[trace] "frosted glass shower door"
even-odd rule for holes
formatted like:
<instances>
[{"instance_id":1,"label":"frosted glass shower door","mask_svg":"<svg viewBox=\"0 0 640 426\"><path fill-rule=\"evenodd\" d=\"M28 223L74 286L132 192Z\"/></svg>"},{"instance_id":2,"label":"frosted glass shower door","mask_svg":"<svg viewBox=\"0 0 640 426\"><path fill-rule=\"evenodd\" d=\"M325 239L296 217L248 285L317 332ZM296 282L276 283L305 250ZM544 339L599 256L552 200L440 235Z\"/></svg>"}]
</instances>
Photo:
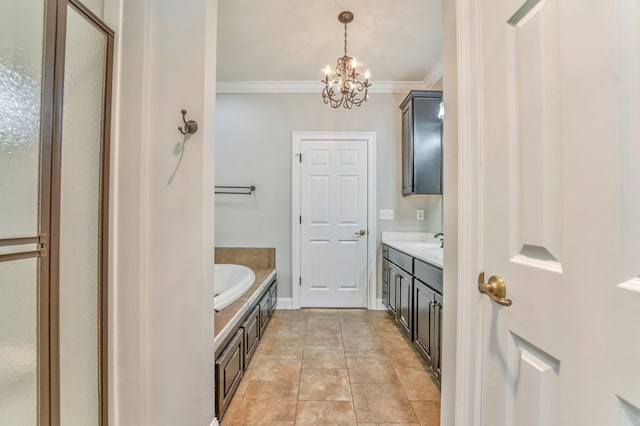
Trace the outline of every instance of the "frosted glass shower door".
<instances>
[{"instance_id":1,"label":"frosted glass shower door","mask_svg":"<svg viewBox=\"0 0 640 426\"><path fill-rule=\"evenodd\" d=\"M38 421L39 352L40 346L38 305L40 286L46 286L46 273L41 271L42 238L41 210L41 157L42 153L41 132L41 113L43 94L43 72L45 5L44 0L0 1L0 425L36 425Z\"/></svg>"},{"instance_id":2,"label":"frosted glass shower door","mask_svg":"<svg viewBox=\"0 0 640 426\"><path fill-rule=\"evenodd\" d=\"M106 258L103 243L107 236L103 229L107 207L104 176L105 160L105 98L107 79L109 36L87 15L69 2L67 6L63 103L60 161L60 233L59 276L60 390L60 425L99 425L101 421L101 401L103 374L101 355L107 348L101 348L101 336L106 328L106 323L100 319L105 302L101 295Z\"/></svg>"}]
</instances>

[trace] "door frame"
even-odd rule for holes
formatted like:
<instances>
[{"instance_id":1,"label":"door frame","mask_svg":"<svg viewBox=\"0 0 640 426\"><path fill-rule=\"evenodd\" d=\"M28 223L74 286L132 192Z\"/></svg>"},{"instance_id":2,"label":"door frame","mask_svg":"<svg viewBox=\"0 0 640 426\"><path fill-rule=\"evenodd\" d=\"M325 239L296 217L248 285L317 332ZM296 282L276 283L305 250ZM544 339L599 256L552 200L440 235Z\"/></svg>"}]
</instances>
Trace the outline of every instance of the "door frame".
<instances>
[{"instance_id":1,"label":"door frame","mask_svg":"<svg viewBox=\"0 0 640 426\"><path fill-rule=\"evenodd\" d=\"M342 140L346 141L353 140L365 140L367 144L367 190L368 194L367 209L367 290L367 309L372 310L377 309L376 298L377 281L376 276L377 267L376 244L377 240L376 203L376 132L339 132L293 131L292 136L292 212L291 220L292 232L292 309L300 309L300 287L299 280L301 272L300 258L301 242L301 225L297 219L301 214L301 162L299 158L302 144L305 140Z\"/></svg>"},{"instance_id":2,"label":"door frame","mask_svg":"<svg viewBox=\"0 0 640 426\"><path fill-rule=\"evenodd\" d=\"M484 182L482 170L484 144L482 119L483 115L482 107L483 93L480 83L482 78L481 53L479 42L481 36L479 0L456 0L457 72L456 81L458 93L458 172L458 216L457 279L456 325L444 324L444 333L453 333L456 337L455 370L455 392L450 403L454 403L455 425L481 425L483 338L483 308L481 295L477 290L477 278L484 261L483 236L484 207L483 202ZM446 357L453 361L453 353Z\"/></svg>"}]
</instances>

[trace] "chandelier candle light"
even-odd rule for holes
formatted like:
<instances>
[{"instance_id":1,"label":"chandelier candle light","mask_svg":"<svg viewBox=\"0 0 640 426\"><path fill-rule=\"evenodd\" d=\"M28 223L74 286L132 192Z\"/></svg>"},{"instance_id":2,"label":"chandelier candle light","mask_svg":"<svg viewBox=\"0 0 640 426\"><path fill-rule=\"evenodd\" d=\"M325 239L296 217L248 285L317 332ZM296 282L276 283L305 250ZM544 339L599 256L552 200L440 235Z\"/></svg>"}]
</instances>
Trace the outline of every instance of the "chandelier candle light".
<instances>
[{"instance_id":1,"label":"chandelier candle light","mask_svg":"<svg viewBox=\"0 0 640 426\"><path fill-rule=\"evenodd\" d=\"M321 81L325 84L322 93L323 100L325 104L329 104L332 108L338 108L341 106L347 109L351 109L354 105L358 107L368 99L368 89L371 85L369 82L370 73L367 69L363 81L356 69L357 65L356 59L352 58L347 55L347 24L353 21L354 15L348 11L343 11L338 16L338 20L344 24L344 57L338 58L336 67L333 72L328 64L324 70L325 78Z\"/></svg>"}]
</instances>

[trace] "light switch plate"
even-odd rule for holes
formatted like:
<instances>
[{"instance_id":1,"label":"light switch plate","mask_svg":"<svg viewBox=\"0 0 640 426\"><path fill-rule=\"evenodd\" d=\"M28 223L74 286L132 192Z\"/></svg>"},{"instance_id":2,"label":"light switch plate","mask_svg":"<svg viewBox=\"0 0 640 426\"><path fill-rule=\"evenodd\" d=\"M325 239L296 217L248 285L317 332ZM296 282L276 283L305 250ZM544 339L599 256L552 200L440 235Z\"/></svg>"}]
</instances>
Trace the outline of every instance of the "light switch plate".
<instances>
[{"instance_id":1,"label":"light switch plate","mask_svg":"<svg viewBox=\"0 0 640 426\"><path fill-rule=\"evenodd\" d=\"M381 220L394 220L394 210L392 209L380 209L379 218Z\"/></svg>"},{"instance_id":2,"label":"light switch plate","mask_svg":"<svg viewBox=\"0 0 640 426\"><path fill-rule=\"evenodd\" d=\"M424 219L424 210L420 209L415 212L417 212L416 219L420 221L423 221Z\"/></svg>"}]
</instances>

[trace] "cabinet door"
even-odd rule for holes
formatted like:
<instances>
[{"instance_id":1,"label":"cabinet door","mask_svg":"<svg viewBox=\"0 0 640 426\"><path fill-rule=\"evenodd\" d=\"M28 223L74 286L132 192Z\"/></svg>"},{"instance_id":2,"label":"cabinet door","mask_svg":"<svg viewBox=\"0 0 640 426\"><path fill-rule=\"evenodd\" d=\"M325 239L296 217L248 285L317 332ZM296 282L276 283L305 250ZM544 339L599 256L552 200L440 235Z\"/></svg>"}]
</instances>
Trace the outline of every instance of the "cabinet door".
<instances>
[{"instance_id":1,"label":"cabinet door","mask_svg":"<svg viewBox=\"0 0 640 426\"><path fill-rule=\"evenodd\" d=\"M434 299L434 291L418 280L414 278L414 315L413 319L414 329L414 345L419 354L425 359L429 366L431 363L430 329L432 303Z\"/></svg>"},{"instance_id":2,"label":"cabinet door","mask_svg":"<svg viewBox=\"0 0 640 426\"><path fill-rule=\"evenodd\" d=\"M389 265L389 299L388 310L395 316L393 317L397 316L397 303L399 291L398 290L399 280L398 275L399 273L398 268L390 264Z\"/></svg>"},{"instance_id":3,"label":"cabinet door","mask_svg":"<svg viewBox=\"0 0 640 426\"><path fill-rule=\"evenodd\" d=\"M237 332L224 351L218 358L215 363L215 372L217 385L216 390L217 397L216 402L218 415L219 419L223 416L242 378L244 369L243 364L244 333L241 327Z\"/></svg>"},{"instance_id":4,"label":"cabinet door","mask_svg":"<svg viewBox=\"0 0 640 426\"><path fill-rule=\"evenodd\" d=\"M255 306L253 310L242 324L241 327L244 331L244 358L243 367L245 371L248 367L249 363L252 358L259 343L260 337L260 322L259 307Z\"/></svg>"},{"instance_id":5,"label":"cabinet door","mask_svg":"<svg viewBox=\"0 0 640 426\"><path fill-rule=\"evenodd\" d=\"M272 316L275 311L277 307L277 281L274 281L271 285L269 292L270 292L270 298L271 302L270 311L270 316Z\"/></svg>"},{"instance_id":6,"label":"cabinet door","mask_svg":"<svg viewBox=\"0 0 640 426\"><path fill-rule=\"evenodd\" d=\"M434 303L433 302L434 308L432 318L434 323L433 328L434 334L431 339L432 343L432 359L431 366L435 376L439 380L441 380L441 358L442 336L442 303L443 301L442 296L436 293Z\"/></svg>"},{"instance_id":7,"label":"cabinet door","mask_svg":"<svg viewBox=\"0 0 640 426\"><path fill-rule=\"evenodd\" d=\"M441 98L413 98L413 155L412 159L413 165L413 189L415 194L442 194L442 121L438 115Z\"/></svg>"},{"instance_id":8,"label":"cabinet door","mask_svg":"<svg viewBox=\"0 0 640 426\"><path fill-rule=\"evenodd\" d=\"M402 270L399 270L399 299L400 297L399 305L398 320L404 332L412 339L412 333L411 320L412 314L411 310L412 286L412 276Z\"/></svg>"},{"instance_id":9,"label":"cabinet door","mask_svg":"<svg viewBox=\"0 0 640 426\"><path fill-rule=\"evenodd\" d=\"M413 155L413 110L412 102L409 102L406 107L402 111L402 191L403 195L412 194L414 191L414 185L413 176L414 172Z\"/></svg>"},{"instance_id":10,"label":"cabinet door","mask_svg":"<svg viewBox=\"0 0 640 426\"><path fill-rule=\"evenodd\" d=\"M266 327L270 319L270 294L268 290L263 296L259 303L260 319L260 339L264 335L265 330L266 332Z\"/></svg>"}]
</instances>

